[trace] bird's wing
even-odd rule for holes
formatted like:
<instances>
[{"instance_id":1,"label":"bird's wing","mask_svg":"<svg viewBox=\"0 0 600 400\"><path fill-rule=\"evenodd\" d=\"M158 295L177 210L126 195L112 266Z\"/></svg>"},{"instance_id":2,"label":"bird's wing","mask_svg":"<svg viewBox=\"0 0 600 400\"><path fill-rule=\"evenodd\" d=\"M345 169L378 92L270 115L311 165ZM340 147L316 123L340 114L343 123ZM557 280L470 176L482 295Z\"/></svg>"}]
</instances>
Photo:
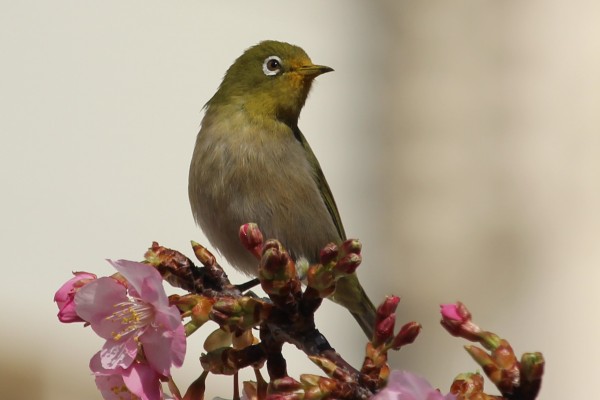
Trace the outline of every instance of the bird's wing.
<instances>
[{"instance_id":1,"label":"bird's wing","mask_svg":"<svg viewBox=\"0 0 600 400\"><path fill-rule=\"evenodd\" d=\"M337 231L342 241L346 240L346 236L342 222L334 198L318 161L306 139L297 126L293 128L295 138L302 144L308 159L314 171L314 176L324 202L335 225Z\"/></svg>"}]
</instances>

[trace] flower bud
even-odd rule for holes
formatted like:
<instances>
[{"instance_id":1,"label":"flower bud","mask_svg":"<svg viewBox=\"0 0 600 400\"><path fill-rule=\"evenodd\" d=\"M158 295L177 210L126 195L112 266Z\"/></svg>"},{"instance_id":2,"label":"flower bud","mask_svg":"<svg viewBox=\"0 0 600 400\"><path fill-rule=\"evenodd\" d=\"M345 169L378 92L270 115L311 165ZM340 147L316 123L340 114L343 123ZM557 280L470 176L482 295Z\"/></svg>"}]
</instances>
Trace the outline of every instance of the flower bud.
<instances>
[{"instance_id":1,"label":"flower bud","mask_svg":"<svg viewBox=\"0 0 600 400\"><path fill-rule=\"evenodd\" d=\"M338 252L338 248L334 243L330 243L321 249L320 254L320 261L322 265L326 265L333 261L337 258L339 251Z\"/></svg>"},{"instance_id":2,"label":"flower bud","mask_svg":"<svg viewBox=\"0 0 600 400\"><path fill-rule=\"evenodd\" d=\"M77 315L74 302L75 294L88 283L98 278L95 274L84 272L73 272L74 277L61 286L55 294L54 300L57 304L59 311L57 315L59 320L64 323L85 322L84 320Z\"/></svg>"},{"instance_id":3,"label":"flower bud","mask_svg":"<svg viewBox=\"0 0 600 400\"><path fill-rule=\"evenodd\" d=\"M336 270L345 274L351 274L355 272L355 271L361 263L362 259L360 255L355 253L350 253L345 256L336 263L335 270Z\"/></svg>"},{"instance_id":4,"label":"flower bud","mask_svg":"<svg viewBox=\"0 0 600 400\"><path fill-rule=\"evenodd\" d=\"M400 301L400 297L392 295L388 295L382 303L378 307L376 313L376 321L380 321L386 318L391 314L394 313Z\"/></svg>"},{"instance_id":5,"label":"flower bud","mask_svg":"<svg viewBox=\"0 0 600 400\"><path fill-rule=\"evenodd\" d=\"M523 379L530 382L541 380L544 370L544 366L545 362L542 353L538 352L533 353L523 353L521 360L521 369L523 373Z\"/></svg>"},{"instance_id":6,"label":"flower bud","mask_svg":"<svg viewBox=\"0 0 600 400\"><path fill-rule=\"evenodd\" d=\"M326 398L330 394L336 389L338 385L338 381L333 379L311 374L300 374L300 380L304 386L305 393L304 400L314 400Z\"/></svg>"},{"instance_id":7,"label":"flower bud","mask_svg":"<svg viewBox=\"0 0 600 400\"><path fill-rule=\"evenodd\" d=\"M439 306L443 318L450 321L456 321L461 323L468 319L463 317L459 312L459 309L457 304L443 304Z\"/></svg>"},{"instance_id":8,"label":"flower bud","mask_svg":"<svg viewBox=\"0 0 600 400\"><path fill-rule=\"evenodd\" d=\"M311 386L316 386L320 383L319 382L322 377L318 375L310 374L304 374L300 375L300 381L305 384Z\"/></svg>"},{"instance_id":9,"label":"flower bud","mask_svg":"<svg viewBox=\"0 0 600 400\"><path fill-rule=\"evenodd\" d=\"M297 279L295 265L292 260L279 241L275 240L268 240L265 244L259 266L259 278L261 282L261 286L266 293L270 295L286 296L291 292L295 292L300 291L300 281Z\"/></svg>"},{"instance_id":10,"label":"flower bud","mask_svg":"<svg viewBox=\"0 0 600 400\"><path fill-rule=\"evenodd\" d=\"M195 294L190 294L182 296L174 294L169 296L169 304L177 307L182 314L182 318L187 317L191 317L191 321L186 324L186 336L190 335L208 321L215 299Z\"/></svg>"},{"instance_id":11,"label":"flower bud","mask_svg":"<svg viewBox=\"0 0 600 400\"><path fill-rule=\"evenodd\" d=\"M478 373L461 373L455 377L450 389L450 392L455 395L463 395L464 398L477 398L476 395L483 393L484 385L484 380L482 375Z\"/></svg>"},{"instance_id":12,"label":"flower bud","mask_svg":"<svg viewBox=\"0 0 600 400\"><path fill-rule=\"evenodd\" d=\"M357 239L348 239L341 244L340 249L340 253L343 255L351 254L352 253L356 254L360 254L362 247L362 246L361 242Z\"/></svg>"},{"instance_id":13,"label":"flower bud","mask_svg":"<svg viewBox=\"0 0 600 400\"><path fill-rule=\"evenodd\" d=\"M280 242L272 240L268 240L264 248L260 263L259 270L260 278L270 280L277 278L279 280L292 278L289 274L286 268L291 261L290 257L284 249Z\"/></svg>"},{"instance_id":14,"label":"flower bud","mask_svg":"<svg viewBox=\"0 0 600 400\"><path fill-rule=\"evenodd\" d=\"M241 311L241 307L239 303L236 299L229 297L223 297L216 301L213 305L212 309L210 312L210 319L214 321L220 325L230 325L234 324L238 322Z\"/></svg>"},{"instance_id":15,"label":"flower bud","mask_svg":"<svg viewBox=\"0 0 600 400\"><path fill-rule=\"evenodd\" d=\"M465 348L475 361L481 366L488 377L502 393L513 393L516 387L520 386L520 372L518 364L510 346L502 346L492 352L491 356L482 349L475 346L465 346Z\"/></svg>"},{"instance_id":16,"label":"flower bud","mask_svg":"<svg viewBox=\"0 0 600 400\"><path fill-rule=\"evenodd\" d=\"M374 338L373 342L375 346L384 343L393 336L395 323L395 314L392 313L375 325Z\"/></svg>"},{"instance_id":17,"label":"flower bud","mask_svg":"<svg viewBox=\"0 0 600 400\"><path fill-rule=\"evenodd\" d=\"M216 263L216 259L212 253L203 246L198 243L194 241L191 241L193 251L197 259L205 266L211 266Z\"/></svg>"},{"instance_id":18,"label":"flower bud","mask_svg":"<svg viewBox=\"0 0 600 400\"><path fill-rule=\"evenodd\" d=\"M218 328L208 335L205 341L203 346L205 350L209 352L225 347L229 347L232 343L232 337L231 333L220 328Z\"/></svg>"},{"instance_id":19,"label":"flower bud","mask_svg":"<svg viewBox=\"0 0 600 400\"><path fill-rule=\"evenodd\" d=\"M318 291L321 298L324 298L331 294L335 291L335 279L334 275L331 270L329 270L321 265L315 264L310 266L307 272L307 285L313 288Z\"/></svg>"},{"instance_id":20,"label":"flower bud","mask_svg":"<svg viewBox=\"0 0 600 400\"><path fill-rule=\"evenodd\" d=\"M469 354L484 370L489 377L489 372L492 372L498 368L494 360L487 352L480 348L476 346L472 345L466 345L465 349Z\"/></svg>"},{"instance_id":21,"label":"flower bud","mask_svg":"<svg viewBox=\"0 0 600 400\"><path fill-rule=\"evenodd\" d=\"M239 314L242 309L239 302L237 298L227 297L221 297L214 303L213 307L213 311L217 311L228 314Z\"/></svg>"},{"instance_id":22,"label":"flower bud","mask_svg":"<svg viewBox=\"0 0 600 400\"><path fill-rule=\"evenodd\" d=\"M482 332L480 328L471 321L471 314L464 304L458 302L455 304L447 304L441 305L441 309L442 319L440 323L451 335L461 337L471 341L480 341ZM494 343L493 337L489 337L490 345Z\"/></svg>"},{"instance_id":23,"label":"flower bud","mask_svg":"<svg viewBox=\"0 0 600 400\"><path fill-rule=\"evenodd\" d=\"M241 226L239 232L239 236L241 241L245 248L251 252L257 259L260 259L262 250L263 242L263 236L257 224L253 223L248 223Z\"/></svg>"},{"instance_id":24,"label":"flower bud","mask_svg":"<svg viewBox=\"0 0 600 400\"><path fill-rule=\"evenodd\" d=\"M213 306L215 299L209 298L202 296L197 296L198 300L196 304L191 311L191 319L196 326L200 326L209 320L209 316Z\"/></svg>"},{"instance_id":25,"label":"flower bud","mask_svg":"<svg viewBox=\"0 0 600 400\"><path fill-rule=\"evenodd\" d=\"M309 356L309 359L314 363L329 376L333 376L335 372L338 367L334 362L324 357L316 356Z\"/></svg>"},{"instance_id":26,"label":"flower bud","mask_svg":"<svg viewBox=\"0 0 600 400\"><path fill-rule=\"evenodd\" d=\"M486 349L490 350L494 350L502 346L506 345L510 346L506 340L502 339L497 335L491 332L479 330L476 335L479 341Z\"/></svg>"},{"instance_id":27,"label":"flower bud","mask_svg":"<svg viewBox=\"0 0 600 400\"><path fill-rule=\"evenodd\" d=\"M391 347L395 350L399 350L403 346L412 343L416 338L420 332L422 326L418 323L413 321L405 324L394 338L392 342Z\"/></svg>"},{"instance_id":28,"label":"flower bud","mask_svg":"<svg viewBox=\"0 0 600 400\"><path fill-rule=\"evenodd\" d=\"M276 248L280 250L283 250L283 246L278 240L274 239L268 239L264 244L263 249L263 253L268 249L272 248Z\"/></svg>"}]
</instances>

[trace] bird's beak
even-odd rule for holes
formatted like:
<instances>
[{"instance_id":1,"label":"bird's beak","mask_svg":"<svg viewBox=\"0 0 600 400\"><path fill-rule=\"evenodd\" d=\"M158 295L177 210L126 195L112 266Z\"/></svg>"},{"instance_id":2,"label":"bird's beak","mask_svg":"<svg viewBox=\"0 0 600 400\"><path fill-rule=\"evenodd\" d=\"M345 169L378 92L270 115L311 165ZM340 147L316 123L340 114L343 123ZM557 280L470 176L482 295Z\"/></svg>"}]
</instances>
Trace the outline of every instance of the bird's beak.
<instances>
[{"instance_id":1,"label":"bird's beak","mask_svg":"<svg viewBox=\"0 0 600 400\"><path fill-rule=\"evenodd\" d=\"M333 68L327 67L329 66L317 65L304 65L306 66L301 66L296 69L296 71L302 75L313 77L329 72L334 71Z\"/></svg>"}]
</instances>

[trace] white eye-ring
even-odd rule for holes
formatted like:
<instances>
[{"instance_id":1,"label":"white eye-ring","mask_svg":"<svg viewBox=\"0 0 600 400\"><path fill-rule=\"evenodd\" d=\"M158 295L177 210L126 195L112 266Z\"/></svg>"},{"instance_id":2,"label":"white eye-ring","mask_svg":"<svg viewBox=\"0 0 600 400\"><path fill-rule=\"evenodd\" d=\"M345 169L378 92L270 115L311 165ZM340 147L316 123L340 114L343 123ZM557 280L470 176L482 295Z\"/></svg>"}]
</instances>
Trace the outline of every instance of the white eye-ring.
<instances>
[{"instance_id":1,"label":"white eye-ring","mask_svg":"<svg viewBox=\"0 0 600 400\"><path fill-rule=\"evenodd\" d=\"M265 60L262 67L263 69L264 74L268 76L272 76L275 75L280 72L282 66L281 63L281 59L277 56L270 56L265 59Z\"/></svg>"}]
</instances>

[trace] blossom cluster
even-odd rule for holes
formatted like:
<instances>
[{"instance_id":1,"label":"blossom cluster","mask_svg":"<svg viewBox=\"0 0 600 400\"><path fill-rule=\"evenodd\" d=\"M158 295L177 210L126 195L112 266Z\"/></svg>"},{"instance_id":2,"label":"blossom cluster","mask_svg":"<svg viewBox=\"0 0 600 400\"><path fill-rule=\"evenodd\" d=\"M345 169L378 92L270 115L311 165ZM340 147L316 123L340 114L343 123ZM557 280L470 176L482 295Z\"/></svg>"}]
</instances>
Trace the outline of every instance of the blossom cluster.
<instances>
[{"instance_id":1,"label":"blossom cluster","mask_svg":"<svg viewBox=\"0 0 600 400\"><path fill-rule=\"evenodd\" d=\"M153 267L147 264L123 260L109 261L118 272L115 276L98 278L93 274L79 271L57 291L54 299L59 307L58 319L65 323L83 323L90 326L93 331L105 341L102 347L90 360L90 368L95 377L96 384L105 400L127 399L158 400L166 398L160 381L169 381L172 367L181 367L186 349L186 338L179 310L176 306L170 304L163 287L161 274Z\"/></svg>"},{"instance_id":2,"label":"blossom cluster","mask_svg":"<svg viewBox=\"0 0 600 400\"><path fill-rule=\"evenodd\" d=\"M212 254L200 244L192 242L193 251L203 267L198 267L183 254L153 243L142 263L122 260L108 262L117 270L113 276L100 278L89 272L78 272L57 291L54 299L59 308L58 317L62 323L82 323L105 341L101 349L92 356L89 365L99 390L105 400L204 400L207 374L233 375L233 399L241 399L237 372L244 368L253 368L257 380L243 382L242 399L253 400L297 399L302 400L334 399L417 400L534 400L539 392L544 368L542 353L525 353L518 359L508 341L476 325L466 305L459 303L441 305L441 324L450 334L478 344L464 347L503 396L492 396L485 393L483 376L478 373L462 373L457 375L447 394L431 386L427 380L408 371L393 370L388 363L388 354L414 342L422 327L415 321L405 322L396 333L396 311L401 298L387 295L377 309L373 333L366 344L364 361L360 369L355 368L333 349L314 324L314 315L324 298L334 294L337 280L353 273L361 262L360 241L349 240L339 245L329 244L323 249L320 263L308 266L304 284L300 279L295 262L277 239L264 240L256 224L246 224L240 228L240 241L256 257L259 264L259 279L246 284L233 285ZM171 369L183 365L187 339L209 320L219 326L204 342L205 353L200 356L200 375L181 396L171 376ZM281 349L285 343L292 343L327 375L302 374L297 380L288 375ZM167 296L163 286L164 282L186 290L189 294ZM269 298L260 298L246 290L258 282ZM265 364L269 376L265 381L260 371Z\"/></svg>"}]
</instances>

